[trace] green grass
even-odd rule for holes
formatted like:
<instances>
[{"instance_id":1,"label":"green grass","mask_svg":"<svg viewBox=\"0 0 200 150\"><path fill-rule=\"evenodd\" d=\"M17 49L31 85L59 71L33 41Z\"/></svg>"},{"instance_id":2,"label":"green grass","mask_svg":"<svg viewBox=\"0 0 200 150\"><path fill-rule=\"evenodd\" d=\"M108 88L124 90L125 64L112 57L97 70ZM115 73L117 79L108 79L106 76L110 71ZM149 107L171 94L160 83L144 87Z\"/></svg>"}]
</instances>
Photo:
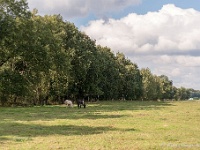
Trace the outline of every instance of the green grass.
<instances>
[{"instance_id":1,"label":"green grass","mask_svg":"<svg viewBox=\"0 0 200 150\"><path fill-rule=\"evenodd\" d=\"M62 149L79 150L132 150L167 149L200 149L200 101L159 102L150 102L128 101L122 102L116 101L114 102L101 102L88 104L87 109L70 108L66 108L64 105L58 106L27 107L27 108L20 107L0 108L0 149L9 150L25 150L29 149L48 150Z\"/></svg>"}]
</instances>

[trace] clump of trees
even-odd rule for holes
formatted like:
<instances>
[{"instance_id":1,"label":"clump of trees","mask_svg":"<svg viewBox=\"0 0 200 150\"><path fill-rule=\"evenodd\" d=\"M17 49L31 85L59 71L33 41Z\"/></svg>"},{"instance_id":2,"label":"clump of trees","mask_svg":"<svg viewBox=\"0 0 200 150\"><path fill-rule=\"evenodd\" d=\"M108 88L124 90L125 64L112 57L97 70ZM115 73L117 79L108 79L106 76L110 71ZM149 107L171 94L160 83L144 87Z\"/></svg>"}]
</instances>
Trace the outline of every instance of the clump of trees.
<instances>
[{"instance_id":1,"label":"clump of trees","mask_svg":"<svg viewBox=\"0 0 200 150\"><path fill-rule=\"evenodd\" d=\"M35 105L47 103L62 103L64 98L70 98L75 99L79 97L90 99L97 99L110 100L115 99L138 100L177 99L188 99L191 93L197 94L195 90L191 89L179 88L174 87L172 81L165 75L159 76L153 75L148 68L140 70L137 65L125 57L123 53L114 54L110 48L98 45L84 33L80 32L72 23L64 21L60 15L43 16L37 15L37 10L29 11L26 0L1 0L0 3L0 105L7 105L12 103L19 104L35 104Z\"/></svg>"}]
</instances>

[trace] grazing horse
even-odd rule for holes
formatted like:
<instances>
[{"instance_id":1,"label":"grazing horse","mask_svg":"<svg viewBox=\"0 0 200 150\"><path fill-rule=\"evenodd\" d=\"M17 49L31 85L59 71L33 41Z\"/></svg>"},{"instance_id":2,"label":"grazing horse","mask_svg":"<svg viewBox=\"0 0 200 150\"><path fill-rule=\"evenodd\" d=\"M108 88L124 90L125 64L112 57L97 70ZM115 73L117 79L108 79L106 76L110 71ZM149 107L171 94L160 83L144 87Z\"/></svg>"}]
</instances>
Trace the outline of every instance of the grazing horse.
<instances>
[{"instance_id":1,"label":"grazing horse","mask_svg":"<svg viewBox=\"0 0 200 150\"><path fill-rule=\"evenodd\" d=\"M71 100L65 100L64 104L65 103L68 107L73 107L73 104Z\"/></svg>"},{"instance_id":2,"label":"grazing horse","mask_svg":"<svg viewBox=\"0 0 200 150\"><path fill-rule=\"evenodd\" d=\"M83 107L86 108L86 105L84 101L85 100L79 99L78 98L77 103L78 108L81 108L81 106L85 106Z\"/></svg>"}]
</instances>

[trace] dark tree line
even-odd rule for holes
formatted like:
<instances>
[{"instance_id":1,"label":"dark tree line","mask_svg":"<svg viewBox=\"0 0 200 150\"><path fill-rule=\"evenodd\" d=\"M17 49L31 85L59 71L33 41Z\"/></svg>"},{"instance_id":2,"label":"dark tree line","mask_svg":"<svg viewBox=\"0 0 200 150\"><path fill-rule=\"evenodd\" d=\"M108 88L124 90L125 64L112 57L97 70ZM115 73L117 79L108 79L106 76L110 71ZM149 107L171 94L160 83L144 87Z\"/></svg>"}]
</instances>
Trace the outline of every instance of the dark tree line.
<instances>
[{"instance_id":1,"label":"dark tree line","mask_svg":"<svg viewBox=\"0 0 200 150\"><path fill-rule=\"evenodd\" d=\"M166 76L154 76L148 68L140 70L137 65L128 59L121 53L114 54L110 48L96 45L95 41L90 39L86 34L79 31L72 23L64 21L60 15L42 16L38 15L36 9L30 12L26 0L1 0L0 3L0 101L1 105L7 105L12 103L29 104L58 103L62 103L64 98L69 98L73 99L80 98L84 98L90 100L94 99L111 100L121 99L132 100L183 99L189 98L191 91L196 94L193 89L177 88L173 86L173 82Z\"/></svg>"}]
</instances>

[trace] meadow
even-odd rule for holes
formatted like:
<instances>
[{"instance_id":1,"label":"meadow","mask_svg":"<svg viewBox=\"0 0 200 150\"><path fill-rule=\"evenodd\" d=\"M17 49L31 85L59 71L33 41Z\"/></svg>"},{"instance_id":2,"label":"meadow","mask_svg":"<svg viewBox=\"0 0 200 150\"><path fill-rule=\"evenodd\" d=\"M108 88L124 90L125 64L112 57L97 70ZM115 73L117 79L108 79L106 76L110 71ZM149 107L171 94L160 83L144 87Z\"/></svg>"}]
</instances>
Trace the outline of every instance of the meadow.
<instances>
[{"instance_id":1,"label":"meadow","mask_svg":"<svg viewBox=\"0 0 200 150\"><path fill-rule=\"evenodd\" d=\"M160 150L185 149L200 149L200 101L178 101L160 102L150 101L146 102L138 101L110 101L106 102L102 102L88 103L87 108L83 108L79 109L75 106L74 108L68 108L64 105L43 106L31 107L0 107L0 149L9 150L56 150L54 149L65 150L67 149L72 150L143 150L156 149Z\"/></svg>"}]
</instances>

